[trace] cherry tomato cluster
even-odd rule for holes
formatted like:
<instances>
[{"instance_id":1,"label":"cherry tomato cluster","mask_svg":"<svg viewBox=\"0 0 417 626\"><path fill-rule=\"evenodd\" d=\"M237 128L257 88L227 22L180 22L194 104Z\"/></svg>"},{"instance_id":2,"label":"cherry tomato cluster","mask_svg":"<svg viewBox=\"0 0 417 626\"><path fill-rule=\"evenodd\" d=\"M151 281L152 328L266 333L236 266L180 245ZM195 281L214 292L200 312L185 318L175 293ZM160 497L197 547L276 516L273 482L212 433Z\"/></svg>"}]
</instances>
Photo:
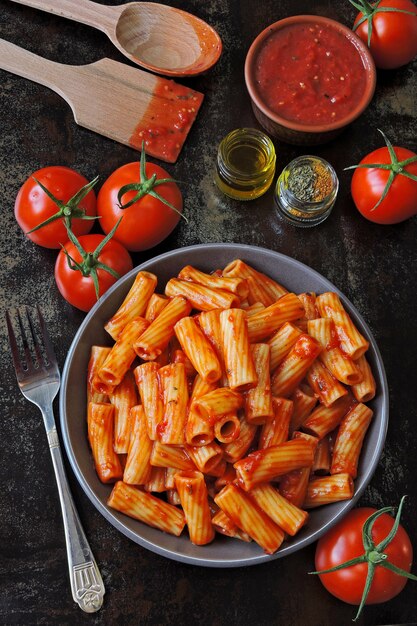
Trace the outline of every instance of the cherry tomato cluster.
<instances>
[{"instance_id":1,"label":"cherry tomato cluster","mask_svg":"<svg viewBox=\"0 0 417 626\"><path fill-rule=\"evenodd\" d=\"M140 161L126 164L114 171L104 183L96 198L94 187L98 179L88 182L86 178L71 168L60 166L51 166L40 169L27 179L18 192L15 204L15 217L26 236L38 245L49 248L60 249L55 266L55 278L59 291L70 304L84 311L89 311L101 295L123 275L134 267L129 251L141 251L155 246L168 236L177 224L181 216L183 207L182 195L176 183L162 167L146 161L144 149ZM89 234L97 219L105 234Z\"/></svg>"}]
</instances>

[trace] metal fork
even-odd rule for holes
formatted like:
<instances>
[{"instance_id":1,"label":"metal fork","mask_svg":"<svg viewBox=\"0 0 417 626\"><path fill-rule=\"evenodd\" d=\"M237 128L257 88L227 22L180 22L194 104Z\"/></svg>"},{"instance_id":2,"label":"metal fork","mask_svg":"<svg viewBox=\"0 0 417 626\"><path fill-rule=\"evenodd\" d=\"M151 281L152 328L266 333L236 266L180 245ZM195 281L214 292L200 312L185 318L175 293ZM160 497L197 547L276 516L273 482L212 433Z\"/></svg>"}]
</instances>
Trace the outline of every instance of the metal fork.
<instances>
[{"instance_id":1,"label":"metal fork","mask_svg":"<svg viewBox=\"0 0 417 626\"><path fill-rule=\"evenodd\" d=\"M21 315L19 309L12 309L6 312L6 318L9 338L18 384L23 395L30 401L37 405L43 416L60 498L64 526L71 587L73 599L84 612L91 613L97 611L102 606L105 589L101 576L82 527L69 487L65 473L59 441L53 413L53 401L60 387L60 375L54 351L40 310L38 306L31 311L25 306ZM35 331L34 314L38 317L37 326L40 330L40 339ZM18 333L15 333L11 317L17 320ZM21 358L18 342L19 336L25 358ZM26 318L28 331L26 332L22 318ZM34 358L31 353L30 345L33 346Z\"/></svg>"}]
</instances>

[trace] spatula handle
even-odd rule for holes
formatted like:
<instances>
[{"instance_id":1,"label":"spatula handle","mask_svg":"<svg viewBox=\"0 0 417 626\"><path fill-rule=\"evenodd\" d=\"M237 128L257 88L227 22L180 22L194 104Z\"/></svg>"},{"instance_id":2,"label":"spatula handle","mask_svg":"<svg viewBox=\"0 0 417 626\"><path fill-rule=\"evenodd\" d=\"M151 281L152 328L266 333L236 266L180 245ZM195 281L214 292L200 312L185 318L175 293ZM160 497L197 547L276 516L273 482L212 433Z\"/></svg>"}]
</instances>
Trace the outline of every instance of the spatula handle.
<instances>
[{"instance_id":1,"label":"spatula handle","mask_svg":"<svg viewBox=\"0 0 417 626\"><path fill-rule=\"evenodd\" d=\"M101 5L90 0L12 0L13 2L54 14L66 18L97 28L105 32L114 29L117 19L122 7Z\"/></svg>"},{"instance_id":2,"label":"spatula handle","mask_svg":"<svg viewBox=\"0 0 417 626\"><path fill-rule=\"evenodd\" d=\"M71 66L63 66L62 64L54 62L39 56L10 42L0 39L0 68L36 82L48 87L59 93L61 96L65 97L60 88L65 85L65 78L63 75L63 68L65 67L65 72L71 71Z\"/></svg>"}]
</instances>

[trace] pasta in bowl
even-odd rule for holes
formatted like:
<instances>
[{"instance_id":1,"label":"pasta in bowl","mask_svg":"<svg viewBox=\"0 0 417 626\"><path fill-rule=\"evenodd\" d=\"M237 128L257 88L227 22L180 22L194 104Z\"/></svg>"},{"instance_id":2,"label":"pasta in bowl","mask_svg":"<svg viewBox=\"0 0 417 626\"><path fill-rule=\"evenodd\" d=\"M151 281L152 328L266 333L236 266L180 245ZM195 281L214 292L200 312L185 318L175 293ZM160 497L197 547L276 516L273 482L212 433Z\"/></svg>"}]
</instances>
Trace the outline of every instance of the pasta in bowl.
<instances>
[{"instance_id":1,"label":"pasta in bowl","mask_svg":"<svg viewBox=\"0 0 417 626\"><path fill-rule=\"evenodd\" d=\"M138 543L162 555L185 562L216 567L251 565L288 554L316 540L352 506L368 484L382 451L388 420L387 386L381 357L367 325L349 302L321 275L289 257L264 249L235 244L210 244L180 249L152 259L121 279L94 307L76 335L64 369L60 405L63 436L70 462L84 490L101 513L118 529Z\"/></svg>"}]
</instances>

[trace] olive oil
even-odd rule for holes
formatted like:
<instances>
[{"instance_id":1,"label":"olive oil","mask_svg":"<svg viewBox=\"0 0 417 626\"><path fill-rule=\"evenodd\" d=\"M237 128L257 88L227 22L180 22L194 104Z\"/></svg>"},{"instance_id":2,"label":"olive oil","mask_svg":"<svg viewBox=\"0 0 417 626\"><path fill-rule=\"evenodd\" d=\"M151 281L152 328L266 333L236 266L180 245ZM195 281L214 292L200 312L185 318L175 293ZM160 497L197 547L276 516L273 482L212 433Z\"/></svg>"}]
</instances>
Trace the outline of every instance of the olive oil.
<instances>
[{"instance_id":1,"label":"olive oil","mask_svg":"<svg viewBox=\"0 0 417 626\"><path fill-rule=\"evenodd\" d=\"M275 172L276 157L273 142L263 133L255 129L243 128L234 130L223 139L219 146L217 158L217 165L215 175L215 181L218 187L223 193L232 198L245 201L259 197L267 191L272 183Z\"/></svg>"}]
</instances>

